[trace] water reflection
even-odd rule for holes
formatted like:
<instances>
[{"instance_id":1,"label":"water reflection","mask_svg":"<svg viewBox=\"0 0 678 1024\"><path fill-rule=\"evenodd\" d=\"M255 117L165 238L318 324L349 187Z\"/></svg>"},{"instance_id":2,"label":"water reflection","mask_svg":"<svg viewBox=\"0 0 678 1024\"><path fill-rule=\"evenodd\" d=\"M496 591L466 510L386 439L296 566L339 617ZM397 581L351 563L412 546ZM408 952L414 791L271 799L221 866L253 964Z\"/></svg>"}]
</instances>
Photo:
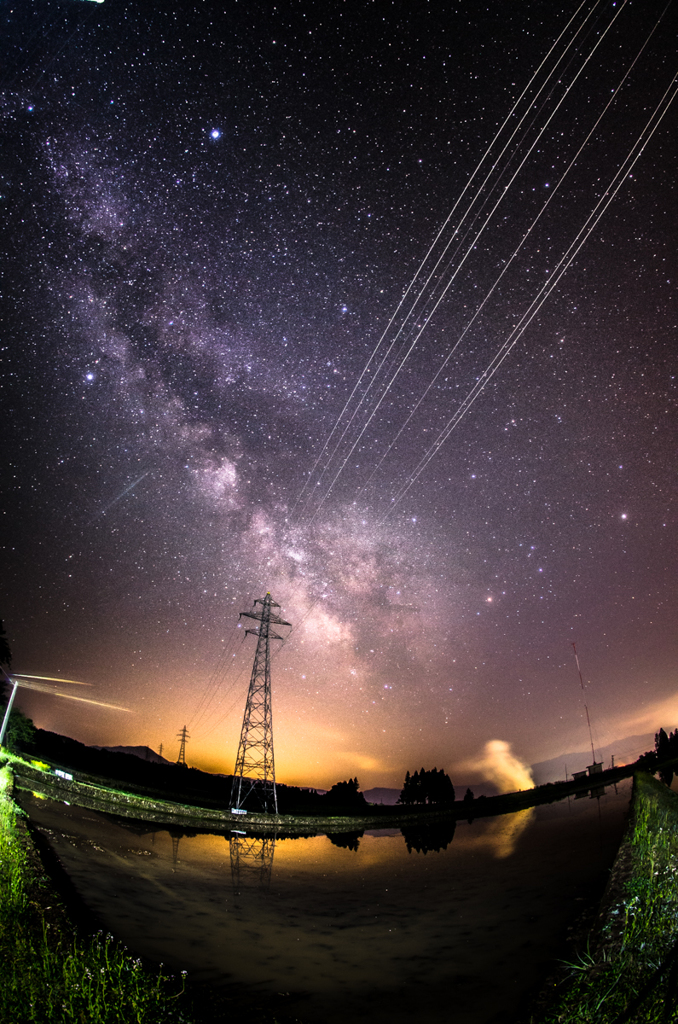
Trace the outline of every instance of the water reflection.
<instances>
[{"instance_id":1,"label":"water reflection","mask_svg":"<svg viewBox=\"0 0 678 1024\"><path fill-rule=\"evenodd\" d=\"M506 815L493 820L481 840L482 844L490 848L495 858L504 859L514 854L516 847L521 836L535 819L536 815L536 808L528 808L510 815Z\"/></svg>"},{"instance_id":2,"label":"water reflection","mask_svg":"<svg viewBox=\"0 0 678 1024\"><path fill-rule=\"evenodd\" d=\"M362 830L352 831L344 833L329 833L327 837L333 845L339 848L346 849L356 852L358 851L360 840L364 835L364 829Z\"/></svg>"},{"instance_id":3,"label":"water reflection","mask_svg":"<svg viewBox=\"0 0 678 1024\"><path fill-rule=\"evenodd\" d=\"M434 825L424 826L414 824L410 826L400 828L409 854L413 852L425 854L429 852L439 852L446 849L454 838L456 827L456 822L452 821Z\"/></svg>"},{"instance_id":4,"label":"water reflection","mask_svg":"<svg viewBox=\"0 0 678 1024\"><path fill-rule=\"evenodd\" d=\"M269 836L258 838L241 834L231 834L229 839L231 875L234 889L238 890L248 887L267 889L270 885L276 840L274 836Z\"/></svg>"},{"instance_id":5,"label":"water reflection","mask_svg":"<svg viewBox=\"0 0 678 1024\"><path fill-rule=\"evenodd\" d=\"M178 854L180 841L184 834L183 832L175 832L171 830L169 832L172 844L172 862L174 867L177 866L179 859Z\"/></svg>"},{"instance_id":6,"label":"water reflection","mask_svg":"<svg viewBox=\"0 0 678 1024\"><path fill-rule=\"evenodd\" d=\"M402 827L306 837L266 836L235 832L229 836L164 830L111 819L89 810L21 797L33 824L51 844L78 892L103 925L135 951L176 970L187 969L191 980L228 987L234 998L256 992L256 1006L266 1006L270 1019L298 1019L315 1024L410 1024L415 1019L434 1024L483 1024L508 1018L561 952L562 937L585 901L596 901L621 834L630 791L627 784L597 803L592 800L548 805L510 815L424 826L410 820Z\"/></svg>"}]
</instances>

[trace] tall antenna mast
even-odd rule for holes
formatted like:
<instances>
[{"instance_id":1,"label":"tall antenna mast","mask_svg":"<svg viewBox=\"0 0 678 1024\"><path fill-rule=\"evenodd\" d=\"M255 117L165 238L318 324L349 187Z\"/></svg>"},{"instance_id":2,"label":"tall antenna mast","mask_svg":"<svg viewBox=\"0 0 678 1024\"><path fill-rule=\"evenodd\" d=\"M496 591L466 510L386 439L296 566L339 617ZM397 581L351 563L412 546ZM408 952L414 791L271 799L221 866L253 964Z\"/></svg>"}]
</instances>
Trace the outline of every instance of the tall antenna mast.
<instances>
[{"instance_id":1,"label":"tall antenna mast","mask_svg":"<svg viewBox=\"0 0 678 1024\"><path fill-rule=\"evenodd\" d=\"M176 763L180 765L187 766L186 763L185 753L186 749L186 742L190 737L187 732L187 728L185 725L176 736L180 739L180 749L178 758Z\"/></svg>"},{"instance_id":2,"label":"tall antenna mast","mask_svg":"<svg viewBox=\"0 0 678 1024\"><path fill-rule=\"evenodd\" d=\"M588 707L586 701L585 689L576 649L576 644L572 642L573 649L581 687L589 732L592 755L592 763L595 764L596 760L593 742L592 732Z\"/></svg>"},{"instance_id":3,"label":"tall antenna mast","mask_svg":"<svg viewBox=\"0 0 678 1024\"><path fill-rule=\"evenodd\" d=\"M271 629L271 624L289 626L288 622L281 619L272 609L280 607L267 592L265 599L256 599L252 611L239 613L243 616L259 621L260 626L245 629L246 634L251 633L258 638L243 721L231 792L231 808L241 810L249 796L266 813L278 813L273 745L270 665L270 639L284 639ZM256 609L257 604L262 606L260 611Z\"/></svg>"}]
</instances>

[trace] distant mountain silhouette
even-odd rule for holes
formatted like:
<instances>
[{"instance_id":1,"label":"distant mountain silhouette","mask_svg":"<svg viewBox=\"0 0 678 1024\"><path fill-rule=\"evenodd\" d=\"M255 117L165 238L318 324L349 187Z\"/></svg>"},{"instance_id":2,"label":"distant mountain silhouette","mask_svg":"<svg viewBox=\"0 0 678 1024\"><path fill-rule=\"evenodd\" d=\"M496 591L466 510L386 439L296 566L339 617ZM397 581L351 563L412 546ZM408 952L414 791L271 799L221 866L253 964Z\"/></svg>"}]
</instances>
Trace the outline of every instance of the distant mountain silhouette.
<instances>
[{"instance_id":1,"label":"distant mountain silhouette","mask_svg":"<svg viewBox=\"0 0 678 1024\"><path fill-rule=\"evenodd\" d=\"M143 760L166 765L173 763L146 746L98 746L94 745L94 749L105 750L114 753L122 753L136 756Z\"/></svg>"},{"instance_id":2,"label":"distant mountain silhouette","mask_svg":"<svg viewBox=\"0 0 678 1024\"><path fill-rule=\"evenodd\" d=\"M371 789L363 791L365 798L369 803L389 805L395 805L400 793L400 789L395 789L380 787L376 787Z\"/></svg>"},{"instance_id":3,"label":"distant mountain silhouette","mask_svg":"<svg viewBox=\"0 0 678 1024\"><path fill-rule=\"evenodd\" d=\"M536 785L565 779L565 765L570 779L574 772L584 770L591 762L591 748L583 751L564 753L555 758L533 764L532 770ZM605 768L609 768L612 754L616 765L630 764L643 753L654 749L654 732L630 736L599 748L595 747L596 759L604 763Z\"/></svg>"}]
</instances>

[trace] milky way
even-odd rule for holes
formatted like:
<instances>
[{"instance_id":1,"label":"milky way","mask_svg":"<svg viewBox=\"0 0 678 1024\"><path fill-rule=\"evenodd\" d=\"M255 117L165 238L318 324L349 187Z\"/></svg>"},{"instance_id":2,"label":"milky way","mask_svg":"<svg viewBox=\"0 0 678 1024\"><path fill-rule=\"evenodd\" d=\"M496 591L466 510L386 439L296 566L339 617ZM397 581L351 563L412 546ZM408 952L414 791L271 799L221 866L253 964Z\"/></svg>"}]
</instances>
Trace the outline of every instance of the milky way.
<instances>
[{"instance_id":1,"label":"milky way","mask_svg":"<svg viewBox=\"0 0 678 1024\"><path fill-rule=\"evenodd\" d=\"M545 759L588 742L571 642L577 642L597 743L678 723L675 476L676 388L676 103L668 107L632 168L623 164L676 75L674 6L524 3L519 10L462 2L443 14L429 5L191 4L37 2L2 10L10 57L2 82L4 523L1 609L19 671L87 680L101 701L132 708L127 716L25 691L18 701L38 724L96 744L148 744L176 757L178 729L189 725L189 761L212 770L232 770L253 649L237 615L269 590L295 628L273 662L276 759L281 780L322 785L356 773L363 785L399 785L406 769L467 763L492 738L508 742L523 760ZM576 258L490 380L483 377L621 169L617 193ZM453 243L455 202L476 195L473 174L499 130L507 150ZM436 442L480 380L484 387L439 448ZM433 244L435 259L429 294L417 272ZM538 69L554 44L562 59L551 79Z\"/></svg>"}]
</instances>

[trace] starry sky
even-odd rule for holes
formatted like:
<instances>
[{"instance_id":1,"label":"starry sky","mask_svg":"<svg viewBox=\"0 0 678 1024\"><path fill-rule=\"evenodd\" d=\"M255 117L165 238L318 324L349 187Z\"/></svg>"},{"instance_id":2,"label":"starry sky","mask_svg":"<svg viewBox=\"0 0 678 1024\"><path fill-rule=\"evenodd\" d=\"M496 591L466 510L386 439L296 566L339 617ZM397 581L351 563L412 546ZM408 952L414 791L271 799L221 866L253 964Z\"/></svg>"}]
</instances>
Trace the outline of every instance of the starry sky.
<instances>
[{"instance_id":1,"label":"starry sky","mask_svg":"<svg viewBox=\"0 0 678 1024\"><path fill-rule=\"evenodd\" d=\"M500 740L528 764L587 746L588 736L571 643L577 644L597 744L678 723L676 479L676 202L675 3L587 0L583 3L372 2L132 2L128 0L1 0L0 9L7 52L1 87L3 517L0 609L19 671L86 681L88 698L128 712L23 690L17 704L39 725L93 744L148 744L175 759L180 727L188 725L188 762L211 771L232 772L255 642L237 618L268 590L294 628L272 661L277 779L319 787L356 774L362 786L399 786L407 768L472 766L488 741Z\"/></svg>"}]
</instances>

